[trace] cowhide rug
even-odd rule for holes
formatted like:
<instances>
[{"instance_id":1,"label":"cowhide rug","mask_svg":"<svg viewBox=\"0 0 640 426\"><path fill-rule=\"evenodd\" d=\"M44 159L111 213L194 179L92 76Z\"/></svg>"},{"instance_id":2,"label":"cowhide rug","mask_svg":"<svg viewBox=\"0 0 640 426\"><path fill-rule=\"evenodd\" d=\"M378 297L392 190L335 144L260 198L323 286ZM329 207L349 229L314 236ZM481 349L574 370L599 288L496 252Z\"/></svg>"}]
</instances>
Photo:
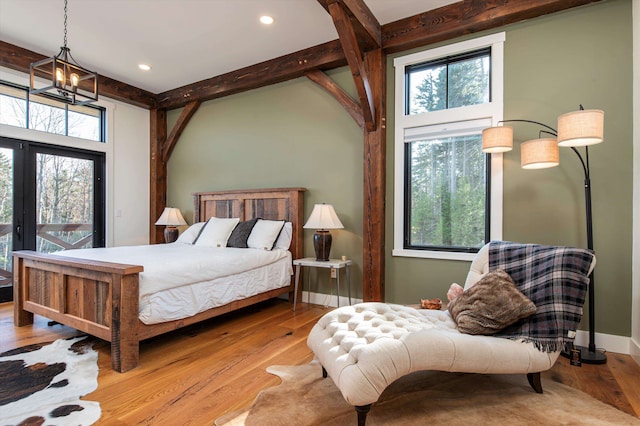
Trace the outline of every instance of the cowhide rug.
<instances>
[{"instance_id":1,"label":"cowhide rug","mask_svg":"<svg viewBox=\"0 0 640 426\"><path fill-rule=\"evenodd\" d=\"M582 392L548 379L542 381L544 394L537 394L528 385L525 375L490 375L420 371L399 379L387 387L376 404L371 408L366 421L367 426L408 426L439 425L453 426L490 425L530 426L549 425L603 426L640 425L640 419L625 413ZM214 421L216 426L315 426L356 425L357 416L353 407L348 404L330 378L322 379L320 364L312 363L307 365L293 366L270 366L267 371L280 377L283 381L280 385L263 390L250 407L226 415Z\"/></svg>"},{"instance_id":2,"label":"cowhide rug","mask_svg":"<svg viewBox=\"0 0 640 426\"><path fill-rule=\"evenodd\" d=\"M98 363L98 354L92 347L92 341L85 336L68 339L61 339L49 344L28 346L5 352L0 354L0 425L38 425L91 425L101 417L101 410L98 402L81 400L80 397L97 389Z\"/></svg>"}]
</instances>

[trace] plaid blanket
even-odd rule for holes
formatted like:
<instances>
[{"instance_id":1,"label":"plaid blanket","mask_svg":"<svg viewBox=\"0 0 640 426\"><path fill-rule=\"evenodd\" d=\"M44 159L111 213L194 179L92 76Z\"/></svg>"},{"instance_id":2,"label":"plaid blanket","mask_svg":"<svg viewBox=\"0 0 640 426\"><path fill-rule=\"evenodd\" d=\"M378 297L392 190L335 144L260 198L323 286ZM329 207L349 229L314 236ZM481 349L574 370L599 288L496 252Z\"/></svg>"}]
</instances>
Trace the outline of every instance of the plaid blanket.
<instances>
[{"instance_id":1,"label":"plaid blanket","mask_svg":"<svg viewBox=\"0 0 640 426\"><path fill-rule=\"evenodd\" d=\"M496 336L534 343L537 349L546 352L553 352L561 350L574 339L576 330L582 318L583 306L590 281L587 275L595 256L591 251L578 248L523 244L501 241L491 241L489 248L489 270L503 269L510 275L522 293L535 303L537 309L536 313L500 331Z\"/></svg>"}]
</instances>

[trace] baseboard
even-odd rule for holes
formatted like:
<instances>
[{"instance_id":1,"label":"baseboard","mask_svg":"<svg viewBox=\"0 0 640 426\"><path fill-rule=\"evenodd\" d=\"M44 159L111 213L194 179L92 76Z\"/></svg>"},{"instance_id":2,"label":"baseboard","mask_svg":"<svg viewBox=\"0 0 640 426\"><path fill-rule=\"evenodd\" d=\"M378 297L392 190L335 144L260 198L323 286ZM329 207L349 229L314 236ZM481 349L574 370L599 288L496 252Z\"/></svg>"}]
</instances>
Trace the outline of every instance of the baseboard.
<instances>
[{"instance_id":1,"label":"baseboard","mask_svg":"<svg viewBox=\"0 0 640 426\"><path fill-rule=\"evenodd\" d=\"M640 343L631 338L629 346L630 346L630 354L639 366L640 364Z\"/></svg>"},{"instance_id":2,"label":"baseboard","mask_svg":"<svg viewBox=\"0 0 640 426\"><path fill-rule=\"evenodd\" d=\"M608 352L612 352L629 355L631 354L631 347L632 343L630 337L605 334L595 332L595 344L597 349L602 349ZM575 342L577 345L584 346L588 346L589 340L589 331L578 330Z\"/></svg>"},{"instance_id":3,"label":"baseboard","mask_svg":"<svg viewBox=\"0 0 640 426\"><path fill-rule=\"evenodd\" d=\"M595 333L595 344L598 349L603 349L608 352L612 352L629 355L632 355L636 361L640 364L640 346L629 337L599 333ZM301 300L298 301L307 303L309 297L309 303L326 306L337 307L337 299L335 295L312 292L303 291ZM586 331L578 330L575 342L576 344L582 346L588 346L589 338L589 333ZM348 297L340 296L340 306L344 306L349 305ZM361 303L362 299L351 298L351 304Z\"/></svg>"},{"instance_id":4,"label":"baseboard","mask_svg":"<svg viewBox=\"0 0 640 426\"><path fill-rule=\"evenodd\" d=\"M325 306L338 307L338 302L336 296L334 295L312 292L303 291L302 296L299 302L307 303L309 297L309 303L314 304ZM349 298L344 296L340 296L340 301L339 306L344 306L349 305ZM362 303L363 300L351 297L351 304Z\"/></svg>"}]
</instances>

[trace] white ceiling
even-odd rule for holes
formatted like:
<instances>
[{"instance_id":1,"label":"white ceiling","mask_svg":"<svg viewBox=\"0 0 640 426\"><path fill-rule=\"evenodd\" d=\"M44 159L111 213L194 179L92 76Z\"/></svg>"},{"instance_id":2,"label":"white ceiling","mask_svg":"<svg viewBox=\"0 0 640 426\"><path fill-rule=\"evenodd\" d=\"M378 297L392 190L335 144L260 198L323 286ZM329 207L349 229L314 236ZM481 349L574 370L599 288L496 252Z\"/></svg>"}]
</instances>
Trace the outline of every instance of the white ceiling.
<instances>
[{"instance_id":1,"label":"white ceiling","mask_svg":"<svg viewBox=\"0 0 640 426\"><path fill-rule=\"evenodd\" d=\"M67 43L75 60L84 67L109 77L154 93L158 93L271 59L338 38L330 16L316 0L68 0ZM49 56L57 54L64 38L63 0L0 0L0 40ZM364 0L381 24L391 22L451 3L459 0ZM275 21L271 26L262 25L258 19L265 14L272 15ZM138 69L138 63L147 63L153 67L146 73Z\"/></svg>"}]
</instances>

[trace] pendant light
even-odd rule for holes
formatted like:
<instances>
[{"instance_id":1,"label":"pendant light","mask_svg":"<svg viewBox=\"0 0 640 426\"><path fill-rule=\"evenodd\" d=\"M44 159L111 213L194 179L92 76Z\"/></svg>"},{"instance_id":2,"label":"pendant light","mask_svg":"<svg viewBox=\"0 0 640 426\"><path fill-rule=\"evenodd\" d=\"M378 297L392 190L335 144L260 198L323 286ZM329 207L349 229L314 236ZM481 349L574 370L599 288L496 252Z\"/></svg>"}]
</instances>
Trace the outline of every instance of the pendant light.
<instances>
[{"instance_id":1,"label":"pendant light","mask_svg":"<svg viewBox=\"0 0 640 426\"><path fill-rule=\"evenodd\" d=\"M30 64L30 94L39 94L73 105L85 105L98 100L98 74L83 67L76 62L67 46L67 0L64 0L64 44L57 55ZM48 82L42 87L36 87L36 76L44 79Z\"/></svg>"}]
</instances>

